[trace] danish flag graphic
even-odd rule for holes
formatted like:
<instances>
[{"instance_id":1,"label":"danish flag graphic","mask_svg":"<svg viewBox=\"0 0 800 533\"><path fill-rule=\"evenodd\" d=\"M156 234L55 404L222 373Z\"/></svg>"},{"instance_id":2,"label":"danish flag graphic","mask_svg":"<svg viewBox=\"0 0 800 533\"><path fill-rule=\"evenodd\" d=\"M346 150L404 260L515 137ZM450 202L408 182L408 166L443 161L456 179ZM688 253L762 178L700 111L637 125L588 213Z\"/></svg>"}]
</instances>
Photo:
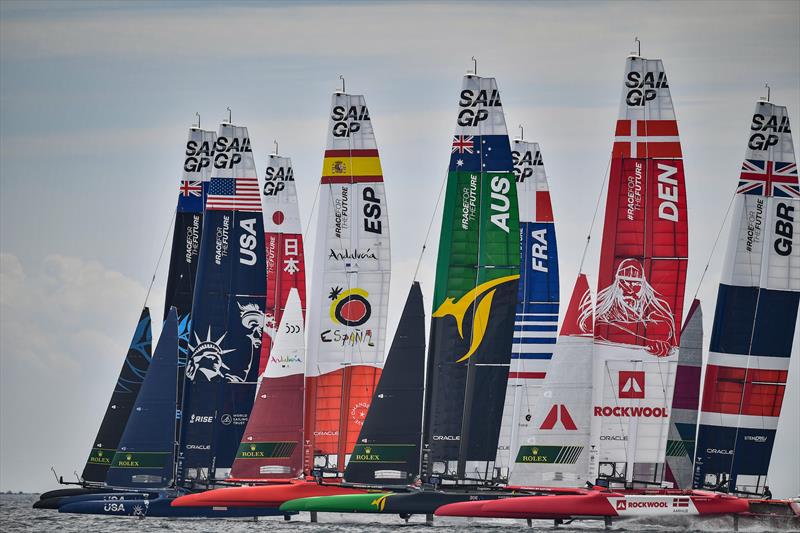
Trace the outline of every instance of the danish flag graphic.
<instances>
[{"instance_id":1,"label":"danish flag graphic","mask_svg":"<svg viewBox=\"0 0 800 533\"><path fill-rule=\"evenodd\" d=\"M628 158L682 158L677 125L677 120L617 120L612 156Z\"/></svg>"},{"instance_id":2,"label":"danish flag graphic","mask_svg":"<svg viewBox=\"0 0 800 533\"><path fill-rule=\"evenodd\" d=\"M619 371L619 398L635 399L644 398L645 396L645 371Z\"/></svg>"},{"instance_id":3,"label":"danish flag graphic","mask_svg":"<svg viewBox=\"0 0 800 533\"><path fill-rule=\"evenodd\" d=\"M553 430L559 418L559 412L560 414L560 421L565 430L577 430L577 427L567 409L566 405L560 404L554 404L540 427L543 430Z\"/></svg>"}]
</instances>

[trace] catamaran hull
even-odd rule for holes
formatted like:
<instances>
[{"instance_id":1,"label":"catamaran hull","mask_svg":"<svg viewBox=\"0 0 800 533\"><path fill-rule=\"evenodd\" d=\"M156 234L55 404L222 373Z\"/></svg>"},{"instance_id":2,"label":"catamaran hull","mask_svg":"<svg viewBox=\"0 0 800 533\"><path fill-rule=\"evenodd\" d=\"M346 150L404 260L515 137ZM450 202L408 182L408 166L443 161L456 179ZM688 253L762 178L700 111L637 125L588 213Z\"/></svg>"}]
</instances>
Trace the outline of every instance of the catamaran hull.
<instances>
[{"instance_id":1,"label":"catamaran hull","mask_svg":"<svg viewBox=\"0 0 800 533\"><path fill-rule=\"evenodd\" d=\"M186 495L178 498L173 502L173 507L192 507L225 506L233 508L271 508L277 512L278 508L287 501L314 496L332 496L348 494L364 494L366 490L332 485L322 485L309 481L295 481L281 485L230 487L212 490L201 493Z\"/></svg>"},{"instance_id":2,"label":"catamaran hull","mask_svg":"<svg viewBox=\"0 0 800 533\"><path fill-rule=\"evenodd\" d=\"M470 492L441 492L426 491L406 493L374 493L316 498L307 498L287 502L279 508L283 511L305 511L351 513L373 513L406 515L434 513L439 507L460 502L480 500L481 501L490 500L509 496L509 492L474 491Z\"/></svg>"},{"instance_id":3,"label":"catamaran hull","mask_svg":"<svg viewBox=\"0 0 800 533\"><path fill-rule=\"evenodd\" d=\"M32 507L35 509L57 509L69 497L84 495L96 494L108 492L108 488L98 487L92 488L78 488L56 489L41 494L39 500L34 503Z\"/></svg>"},{"instance_id":4,"label":"catamaran hull","mask_svg":"<svg viewBox=\"0 0 800 533\"><path fill-rule=\"evenodd\" d=\"M438 516L537 519L584 519L614 517L620 518L645 516L694 515L708 516L745 513L749 510L748 500L732 496L694 491L690 493L680 493L656 495L628 495L617 492L606 493L596 492L588 492L583 495L566 495L524 496L492 501L472 501L456 503L444 506L434 512Z\"/></svg>"},{"instance_id":5,"label":"catamaran hull","mask_svg":"<svg viewBox=\"0 0 800 533\"><path fill-rule=\"evenodd\" d=\"M171 507L174 497L162 497L164 498L129 500L105 501L100 500L84 501L62 505L58 512L65 513L118 516L147 517L192 518L228 518L285 515L292 513L285 513L274 508L229 508L224 506L206 507Z\"/></svg>"}]
</instances>

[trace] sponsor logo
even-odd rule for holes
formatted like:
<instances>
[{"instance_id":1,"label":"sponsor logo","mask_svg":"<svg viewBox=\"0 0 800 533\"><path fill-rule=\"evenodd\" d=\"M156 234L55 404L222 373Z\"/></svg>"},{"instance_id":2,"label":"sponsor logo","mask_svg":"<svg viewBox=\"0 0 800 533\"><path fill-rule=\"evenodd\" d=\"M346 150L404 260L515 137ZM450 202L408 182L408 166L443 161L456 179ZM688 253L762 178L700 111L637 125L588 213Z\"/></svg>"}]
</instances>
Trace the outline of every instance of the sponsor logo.
<instances>
[{"instance_id":1,"label":"sponsor logo","mask_svg":"<svg viewBox=\"0 0 800 533\"><path fill-rule=\"evenodd\" d=\"M377 260L378 258L376 253L369 248L365 250L351 249L342 249L340 250L330 249L328 258L339 261L344 260L371 259Z\"/></svg>"},{"instance_id":2,"label":"sponsor logo","mask_svg":"<svg viewBox=\"0 0 800 533\"><path fill-rule=\"evenodd\" d=\"M504 283L518 280L519 274L515 275L502 277L482 283L473 289L469 291L456 302L453 297L448 297L431 316L437 318L442 318L449 315L455 319L459 335L464 340L463 320L466 313L473 304L480 298L473 315L473 329L471 337L471 344L466 354L455 362L463 362L473 355L481 344L489 322L490 318L492 300L496 291L496 287Z\"/></svg>"},{"instance_id":3,"label":"sponsor logo","mask_svg":"<svg viewBox=\"0 0 800 533\"><path fill-rule=\"evenodd\" d=\"M594 416L601 417L635 417L658 418L669 418L668 409L660 407L637 407L605 406L594 406Z\"/></svg>"},{"instance_id":4,"label":"sponsor logo","mask_svg":"<svg viewBox=\"0 0 800 533\"><path fill-rule=\"evenodd\" d=\"M344 106L334 106L332 110L331 117L333 122L332 129L332 133L334 137L349 137L354 133L360 131L361 127L360 122L370 120L369 112L365 105L354 106L347 108Z\"/></svg>"},{"instance_id":5,"label":"sponsor logo","mask_svg":"<svg viewBox=\"0 0 800 533\"><path fill-rule=\"evenodd\" d=\"M772 146L778 145L779 140L779 133L784 133L791 134L788 115L780 117L772 115L767 118L764 114L755 113L751 123L751 131L753 131L748 142L748 148L755 150L766 150Z\"/></svg>"},{"instance_id":6,"label":"sponsor logo","mask_svg":"<svg viewBox=\"0 0 800 533\"><path fill-rule=\"evenodd\" d=\"M643 267L637 259L627 258L619 263L613 282L598 293L595 311L595 327L604 326L600 331L606 330L610 333L623 333L633 338L631 343L643 342L646 351L658 357L671 356L675 351L676 336L673 315L669 303L659 295L646 278ZM591 304L591 298L585 298L581 303L581 313L589 313L587 309ZM580 320L581 329L585 332L591 332L591 321ZM648 337L649 332L654 332L663 338Z\"/></svg>"},{"instance_id":7,"label":"sponsor logo","mask_svg":"<svg viewBox=\"0 0 800 533\"><path fill-rule=\"evenodd\" d=\"M557 422L561 423L565 430L577 430L577 427L572 418L568 410L566 405L560 404L554 404L551 408L540 427L541 430L552 430L556 426Z\"/></svg>"},{"instance_id":8,"label":"sponsor logo","mask_svg":"<svg viewBox=\"0 0 800 533\"><path fill-rule=\"evenodd\" d=\"M744 438L745 441L749 441L759 443L763 443L767 442L768 438L766 435L745 435Z\"/></svg>"},{"instance_id":9,"label":"sponsor logo","mask_svg":"<svg viewBox=\"0 0 800 533\"><path fill-rule=\"evenodd\" d=\"M627 504L626 500L618 500L616 503L616 510L626 510L627 508Z\"/></svg>"},{"instance_id":10,"label":"sponsor logo","mask_svg":"<svg viewBox=\"0 0 800 533\"><path fill-rule=\"evenodd\" d=\"M370 404L365 402L358 402L351 408L350 412L350 416L352 420L356 425L363 426L363 424L368 412Z\"/></svg>"},{"instance_id":11,"label":"sponsor logo","mask_svg":"<svg viewBox=\"0 0 800 533\"><path fill-rule=\"evenodd\" d=\"M664 89L669 87L665 72L646 72L632 71L627 74L625 85L628 89L625 100L628 107L636 107L643 106L648 102L656 98L658 89Z\"/></svg>"},{"instance_id":12,"label":"sponsor logo","mask_svg":"<svg viewBox=\"0 0 800 533\"><path fill-rule=\"evenodd\" d=\"M215 417L211 415L199 415L191 414L189 424L198 423L212 423Z\"/></svg>"},{"instance_id":13,"label":"sponsor logo","mask_svg":"<svg viewBox=\"0 0 800 533\"><path fill-rule=\"evenodd\" d=\"M792 252L793 224L793 215L794 207L786 203L780 201L776 203L776 209L775 214L776 218L775 225L775 233L777 237L774 242L774 249L776 253L782 256L789 256Z\"/></svg>"},{"instance_id":14,"label":"sponsor logo","mask_svg":"<svg viewBox=\"0 0 800 533\"><path fill-rule=\"evenodd\" d=\"M436 441L460 441L460 435L433 435L433 440Z\"/></svg>"},{"instance_id":15,"label":"sponsor logo","mask_svg":"<svg viewBox=\"0 0 800 533\"><path fill-rule=\"evenodd\" d=\"M337 431L315 431L313 432L314 436L338 436L339 432Z\"/></svg>"},{"instance_id":16,"label":"sponsor logo","mask_svg":"<svg viewBox=\"0 0 800 533\"><path fill-rule=\"evenodd\" d=\"M231 424L233 420L231 415L229 414L223 414L220 419L221 423L226 426L231 425Z\"/></svg>"},{"instance_id":17,"label":"sponsor logo","mask_svg":"<svg viewBox=\"0 0 800 533\"><path fill-rule=\"evenodd\" d=\"M575 464L583 451L583 446L521 446L515 460L516 463L530 464L535 463L562 464Z\"/></svg>"},{"instance_id":18,"label":"sponsor logo","mask_svg":"<svg viewBox=\"0 0 800 533\"><path fill-rule=\"evenodd\" d=\"M733 451L732 449L722 450L724 449L711 448L707 448L705 452L709 454L724 455L733 455Z\"/></svg>"},{"instance_id":19,"label":"sponsor logo","mask_svg":"<svg viewBox=\"0 0 800 533\"><path fill-rule=\"evenodd\" d=\"M345 291L340 287L335 287L330 290L329 298L332 302L329 309L330 318L335 323L346 326L355 327L360 326L367 322L371 315L371 306L368 300L369 293L363 289L357 288L353 288Z\"/></svg>"},{"instance_id":20,"label":"sponsor logo","mask_svg":"<svg viewBox=\"0 0 800 533\"><path fill-rule=\"evenodd\" d=\"M634 399L645 398L645 371L620 371L618 377L619 394L618 397L622 399L623 398Z\"/></svg>"},{"instance_id":21,"label":"sponsor logo","mask_svg":"<svg viewBox=\"0 0 800 533\"><path fill-rule=\"evenodd\" d=\"M459 107L464 108L459 113L457 120L458 125L466 127L474 127L478 126L480 122L485 121L489 115L489 111L482 108L489 107L502 107L498 90L495 89L490 92L486 90L480 90L476 93L474 90L466 89L461 91L459 103Z\"/></svg>"},{"instance_id":22,"label":"sponsor logo","mask_svg":"<svg viewBox=\"0 0 800 533\"><path fill-rule=\"evenodd\" d=\"M205 451L210 450L210 445L200 445L188 444L185 446L187 450L192 450Z\"/></svg>"},{"instance_id":23,"label":"sponsor logo","mask_svg":"<svg viewBox=\"0 0 800 533\"><path fill-rule=\"evenodd\" d=\"M239 260L241 264L251 266L256 264L257 260L257 256L255 250L257 245L256 230L256 219L248 219L244 220L240 220L240 226L245 232L240 237L240 256Z\"/></svg>"},{"instance_id":24,"label":"sponsor logo","mask_svg":"<svg viewBox=\"0 0 800 533\"><path fill-rule=\"evenodd\" d=\"M626 441L628 440L627 436L617 435L601 435L600 438L601 441Z\"/></svg>"}]
</instances>

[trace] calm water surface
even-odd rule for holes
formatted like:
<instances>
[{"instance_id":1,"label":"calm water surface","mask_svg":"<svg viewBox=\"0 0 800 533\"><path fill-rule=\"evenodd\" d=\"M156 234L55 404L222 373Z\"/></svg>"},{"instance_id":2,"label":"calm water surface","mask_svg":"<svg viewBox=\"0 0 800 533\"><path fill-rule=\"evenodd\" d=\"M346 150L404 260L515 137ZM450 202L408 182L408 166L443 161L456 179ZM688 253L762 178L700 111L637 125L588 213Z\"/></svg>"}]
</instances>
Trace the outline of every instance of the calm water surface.
<instances>
[{"instance_id":1,"label":"calm water surface","mask_svg":"<svg viewBox=\"0 0 800 533\"><path fill-rule=\"evenodd\" d=\"M603 524L598 521L587 521L554 529L550 521L534 521L532 529L527 528L523 520L476 520L452 518L436 518L434 527L425 526L423 516L414 516L407 525L397 517L342 514L319 514L320 523L310 524L306 513L302 513L286 523L281 517L261 518L257 521L236 519L178 519L114 517L63 514L50 510L35 510L30 507L38 499L38 495L0 495L0 532L51 532L79 533L98 532L160 532L287 533L429 533L433 531L478 533L485 530L490 533L591 532L604 532ZM637 532L732 531L731 518L716 518L699 521L674 522L669 525L642 521L621 521L612 525L611 532ZM774 527L748 523L739 529L743 532L758 532L775 531Z\"/></svg>"}]
</instances>

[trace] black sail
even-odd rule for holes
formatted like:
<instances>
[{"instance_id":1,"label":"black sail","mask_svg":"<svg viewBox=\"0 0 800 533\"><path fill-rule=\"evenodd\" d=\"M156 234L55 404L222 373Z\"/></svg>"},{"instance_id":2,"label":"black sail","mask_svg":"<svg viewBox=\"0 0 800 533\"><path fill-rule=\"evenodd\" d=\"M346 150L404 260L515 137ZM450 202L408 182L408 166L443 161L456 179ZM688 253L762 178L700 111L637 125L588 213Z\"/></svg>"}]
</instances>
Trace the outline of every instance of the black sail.
<instances>
[{"instance_id":1,"label":"black sail","mask_svg":"<svg viewBox=\"0 0 800 533\"><path fill-rule=\"evenodd\" d=\"M107 473L148 369L152 355L151 349L152 339L150 313L148 308L144 306L139 319L124 362L88 459L82 474L83 481L100 483L105 482Z\"/></svg>"},{"instance_id":2,"label":"black sail","mask_svg":"<svg viewBox=\"0 0 800 533\"><path fill-rule=\"evenodd\" d=\"M425 355L425 321L422 294L419 282L413 282L403 312L367 415L345 471L345 479L350 482L397 484L411 483L419 473L419 467L424 389Z\"/></svg>"}]
</instances>

